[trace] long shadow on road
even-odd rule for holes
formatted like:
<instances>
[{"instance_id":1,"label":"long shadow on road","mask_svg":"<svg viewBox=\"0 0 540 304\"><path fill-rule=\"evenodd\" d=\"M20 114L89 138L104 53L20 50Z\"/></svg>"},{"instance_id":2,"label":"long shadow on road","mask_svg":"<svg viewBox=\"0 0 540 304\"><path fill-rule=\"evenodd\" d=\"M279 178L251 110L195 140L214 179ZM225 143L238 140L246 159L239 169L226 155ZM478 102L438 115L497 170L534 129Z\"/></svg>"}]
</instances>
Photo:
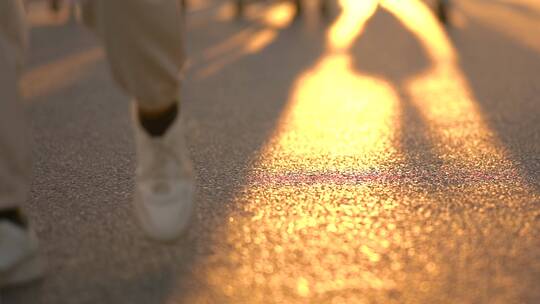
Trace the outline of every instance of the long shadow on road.
<instances>
[{"instance_id":1,"label":"long shadow on road","mask_svg":"<svg viewBox=\"0 0 540 304\"><path fill-rule=\"evenodd\" d=\"M540 52L527 48L492 28L486 26L471 18L463 29L458 28L450 30L456 47L461 67L468 79L474 96L483 112L487 123L504 145L513 161L517 164L529 183L536 191L540 191L540 125L540 103L538 103L538 95L540 91Z\"/></svg>"},{"instance_id":2,"label":"long shadow on road","mask_svg":"<svg viewBox=\"0 0 540 304\"><path fill-rule=\"evenodd\" d=\"M308 30L304 20L297 20L279 31L274 40L261 51L243 56L224 66L217 72L205 77L190 77L205 68L205 61L195 63L187 77L186 92L186 117L188 117L188 138L192 145L192 154L195 159L198 175L199 192L198 223L194 232L197 236L196 257L186 271L178 276L178 287L171 297L185 300L191 296L199 297L203 295L209 301L219 303L224 295L214 294L200 270L200 265L210 259L215 248L220 249L221 241L215 239L216 231L223 231L229 219L229 215L242 209L234 199L246 184L246 177L254 160L274 130L288 100L294 82L298 75L315 63L324 50L325 21L321 21L315 27ZM226 26L230 32L229 37L245 29L249 22L243 22ZM204 27L198 28L190 34L195 40L199 32L212 32L211 27L224 27L220 24L210 23ZM196 47L200 52L218 41L195 41ZM215 38L224 39L216 33Z\"/></svg>"}]
</instances>

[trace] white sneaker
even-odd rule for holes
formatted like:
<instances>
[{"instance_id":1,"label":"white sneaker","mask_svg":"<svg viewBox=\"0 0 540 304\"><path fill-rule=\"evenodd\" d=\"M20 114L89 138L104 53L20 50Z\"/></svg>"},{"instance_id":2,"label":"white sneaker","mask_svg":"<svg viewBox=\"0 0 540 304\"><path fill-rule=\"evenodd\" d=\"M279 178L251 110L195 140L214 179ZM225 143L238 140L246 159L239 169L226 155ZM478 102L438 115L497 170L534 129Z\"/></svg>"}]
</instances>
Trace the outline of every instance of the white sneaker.
<instances>
[{"instance_id":1,"label":"white sneaker","mask_svg":"<svg viewBox=\"0 0 540 304\"><path fill-rule=\"evenodd\" d=\"M0 221L0 287L4 287L23 283L40 278L44 272L44 267L43 262L38 252L38 242L36 236L31 230L27 230L8 221Z\"/></svg>"},{"instance_id":2,"label":"white sneaker","mask_svg":"<svg viewBox=\"0 0 540 304\"><path fill-rule=\"evenodd\" d=\"M135 136L137 153L136 184L134 203L135 211L142 228L150 238L161 241L172 241L179 237L189 224L193 210L195 189L192 165L189 158L180 121L178 117L163 136L157 137L152 137L143 129L134 113Z\"/></svg>"}]
</instances>

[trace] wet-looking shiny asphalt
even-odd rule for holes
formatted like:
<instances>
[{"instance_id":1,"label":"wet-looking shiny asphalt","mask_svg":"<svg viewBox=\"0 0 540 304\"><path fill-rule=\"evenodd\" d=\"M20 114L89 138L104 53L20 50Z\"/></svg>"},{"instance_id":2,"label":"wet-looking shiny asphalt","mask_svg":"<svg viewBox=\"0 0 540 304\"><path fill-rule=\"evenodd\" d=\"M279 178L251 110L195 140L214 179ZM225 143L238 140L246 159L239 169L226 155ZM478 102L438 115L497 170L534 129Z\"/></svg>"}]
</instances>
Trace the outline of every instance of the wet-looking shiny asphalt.
<instances>
[{"instance_id":1,"label":"wet-looking shiny asphalt","mask_svg":"<svg viewBox=\"0 0 540 304\"><path fill-rule=\"evenodd\" d=\"M80 52L61 62L30 68L22 83L23 94L30 102L38 140L37 176L47 176L47 181L37 178L30 209L53 270L40 291L44 303L492 303L540 303L540 28L540 6L533 0L456 0L450 29L443 28L428 3L418 0L341 0L332 2L331 18L317 17L316 1L308 1L303 18L295 21L292 3L279 1L249 4L242 20L235 20L228 1L192 0L187 24L190 58L187 69L183 108L191 151L197 167L199 187L197 220L188 240L176 245L161 247L145 242L129 216L132 182L129 172L133 167L132 142L117 139L130 138L126 99L111 86L101 50L84 40L77 41ZM82 116L66 131L50 121ZM11 292L7 298L18 304L29 300L21 292ZM40 105L39 100L72 100L59 112L52 101ZM48 77L66 78L52 86L43 81L46 70ZM65 146L82 154L66 153L55 146ZM66 30L55 35L66 37L74 34ZM110 99L120 100L113 109ZM98 69L90 67L99 60ZM49 207L51 216L43 217Z\"/></svg>"}]
</instances>

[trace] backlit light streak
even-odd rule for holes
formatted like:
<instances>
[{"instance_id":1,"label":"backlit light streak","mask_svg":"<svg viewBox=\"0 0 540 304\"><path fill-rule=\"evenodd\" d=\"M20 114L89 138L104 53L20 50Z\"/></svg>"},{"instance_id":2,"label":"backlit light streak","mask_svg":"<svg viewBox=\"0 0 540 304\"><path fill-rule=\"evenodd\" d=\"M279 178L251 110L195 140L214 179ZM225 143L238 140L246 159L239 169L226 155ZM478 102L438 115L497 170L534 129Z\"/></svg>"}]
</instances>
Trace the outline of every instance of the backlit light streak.
<instances>
[{"instance_id":1,"label":"backlit light streak","mask_svg":"<svg viewBox=\"0 0 540 304\"><path fill-rule=\"evenodd\" d=\"M226 258L238 262L234 275L217 270L210 271L207 278L210 286L223 286L223 278L234 276L240 280L228 284L232 288L220 290L226 294L237 295L253 284L265 286L273 291L272 298L279 302L280 290L284 285L302 298L333 291L353 288L388 289L395 285L390 278L380 277L354 261L359 259L368 264L377 264L390 241L372 234L364 223L374 205L380 206L381 210L390 210L396 204L391 198L382 202L368 183L343 183L338 186L328 183L276 184L262 184L258 182L259 171L274 177L290 173L302 176L313 174L321 180L333 174L338 177L366 171L399 156L393 144L399 112L399 98L389 82L354 71L348 51L354 41L362 32L365 22L374 12L377 2L350 0L341 2L343 13L327 32L327 50L316 64L301 74L293 84L288 103L273 134L262 150L245 190L238 200L245 202L242 208L253 217L230 222L225 238L227 243L237 246ZM273 235L284 242L282 247L270 247L267 237ZM361 236L364 244L357 250L347 246ZM304 234L318 235L312 244L304 244ZM321 260L318 255L325 248L332 248L332 253ZM251 300L255 302L263 301L260 294L254 294ZM289 205L287 214L280 213L281 205ZM312 265L307 268L297 268L303 263ZM295 251L302 251L302 257L295 257ZM274 263L285 265L277 271ZM321 265L333 265L323 270Z\"/></svg>"},{"instance_id":2,"label":"backlit light streak","mask_svg":"<svg viewBox=\"0 0 540 304\"><path fill-rule=\"evenodd\" d=\"M500 187L500 169L468 168L446 178L430 167L398 171L404 158L397 139L401 118L399 94L390 82L354 70L349 50L356 38L360 36L367 20L375 10L378 1L341 0L342 14L327 32L327 48L321 58L294 81L287 104L272 134L254 163L246 185L235 197L235 211L231 213L225 228L214 235L218 248L227 248L210 256L203 267L204 284L231 302L267 303L315 303L328 301L335 294L351 296L337 303L354 303L371 302L365 294L391 294L418 295L410 287L411 282L437 290L440 269L448 268L446 252L433 250L440 244L447 244L446 239L431 239L431 230L463 232L445 224L459 224L452 213L441 215L443 228L435 226L437 217L429 213L420 217L409 206L445 204L445 198L462 199L461 193L477 187L495 197L509 188ZM456 54L440 26L421 2L413 0L386 1L383 6L390 11L418 38L428 54L432 66L424 73L406 83L406 88L425 121L438 136L438 152L444 160L453 160L455 150L463 152L464 161L478 153L492 153L487 158L509 164L483 119L457 63ZM431 198L419 183L439 179L439 192ZM460 188L445 188L444 181L459 184ZM517 171L506 168L505 176L515 177ZM439 103L439 97L450 92L452 97ZM187 301L204 303L206 294L195 294L201 301ZM461 167L453 165L452 170L460 171ZM466 199L482 197L464 195ZM445 144L455 149L446 151ZM418 242L428 246L418 248ZM419 253L415 248L426 249Z\"/></svg>"},{"instance_id":3,"label":"backlit light streak","mask_svg":"<svg viewBox=\"0 0 540 304\"><path fill-rule=\"evenodd\" d=\"M195 78L200 79L214 75L227 66L241 59L246 56L258 53L262 51L276 39L280 31L286 27L293 21L294 15L294 8L291 3L285 2L269 5L271 6L261 11L255 11L249 10L246 14L247 19L255 23L255 25L241 31L216 45L209 48L203 52L203 60L210 62L197 72Z\"/></svg>"},{"instance_id":4,"label":"backlit light streak","mask_svg":"<svg viewBox=\"0 0 540 304\"><path fill-rule=\"evenodd\" d=\"M406 28L414 34L426 51L431 61L431 67L426 71L406 81L405 86L417 108L424 117L425 121L430 122L430 129L438 138L441 143L437 145L440 157L448 161L457 161L468 167L478 165L478 159L491 159L498 164L504 163L511 166L501 144L486 123L484 118L465 77L459 67L456 52L445 33L429 9L420 0L386 0L380 4L394 15Z\"/></svg>"},{"instance_id":5,"label":"backlit light streak","mask_svg":"<svg viewBox=\"0 0 540 304\"><path fill-rule=\"evenodd\" d=\"M266 170L279 171L298 170L302 172L333 170L339 171L348 170L365 170L377 165L377 161L384 161L381 155L393 155L397 153L391 143L395 127L390 123L397 114L398 97L389 83L383 80L361 74L353 70L350 56L347 52L355 39L362 33L365 23L374 12L378 1L361 1L341 0L342 14L327 32L328 49L316 65L299 76L293 87L290 99L273 137L263 151L261 164Z\"/></svg>"},{"instance_id":6,"label":"backlit light streak","mask_svg":"<svg viewBox=\"0 0 540 304\"><path fill-rule=\"evenodd\" d=\"M343 11L336 22L331 28L328 35L329 48L334 52L347 51L351 46L355 38L357 38L362 31L367 20L373 15L376 10L378 5L377 1L370 0L358 1L340 0L339 2Z\"/></svg>"},{"instance_id":7,"label":"backlit light streak","mask_svg":"<svg viewBox=\"0 0 540 304\"><path fill-rule=\"evenodd\" d=\"M24 99L31 99L40 96L46 95L66 87L81 79L79 78L86 73L88 67L104 59L104 53L102 48L97 47L76 53L31 69L23 74L21 81L21 93Z\"/></svg>"},{"instance_id":8,"label":"backlit light streak","mask_svg":"<svg viewBox=\"0 0 540 304\"><path fill-rule=\"evenodd\" d=\"M395 128L391 123L393 116L397 115L398 99L391 86L383 80L356 73L351 68L351 59L347 54L332 54L326 56L314 67L299 77L296 83L284 116L280 119L275 135L263 153L263 164L272 164L264 168L273 171L298 170L302 172L333 170L365 170L377 165L377 160L384 161L380 156L397 153L391 143Z\"/></svg>"}]
</instances>

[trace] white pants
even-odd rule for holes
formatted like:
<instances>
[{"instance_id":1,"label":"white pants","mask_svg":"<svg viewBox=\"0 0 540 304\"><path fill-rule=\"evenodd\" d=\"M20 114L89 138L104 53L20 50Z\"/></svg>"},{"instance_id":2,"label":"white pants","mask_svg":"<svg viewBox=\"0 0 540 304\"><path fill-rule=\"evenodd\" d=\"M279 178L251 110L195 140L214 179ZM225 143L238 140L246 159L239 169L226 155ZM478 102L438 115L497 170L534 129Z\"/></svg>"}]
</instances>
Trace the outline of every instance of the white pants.
<instances>
[{"instance_id":1,"label":"white pants","mask_svg":"<svg viewBox=\"0 0 540 304\"><path fill-rule=\"evenodd\" d=\"M83 3L83 19L102 39L114 78L123 89L138 102L139 107L149 111L163 109L179 99L180 72L184 62L181 15L177 0L90 0ZM31 163L26 124L17 86L27 42L27 32L24 20L24 12L21 0L0 0L0 209L18 206L26 201L29 190L31 171Z\"/></svg>"}]
</instances>

